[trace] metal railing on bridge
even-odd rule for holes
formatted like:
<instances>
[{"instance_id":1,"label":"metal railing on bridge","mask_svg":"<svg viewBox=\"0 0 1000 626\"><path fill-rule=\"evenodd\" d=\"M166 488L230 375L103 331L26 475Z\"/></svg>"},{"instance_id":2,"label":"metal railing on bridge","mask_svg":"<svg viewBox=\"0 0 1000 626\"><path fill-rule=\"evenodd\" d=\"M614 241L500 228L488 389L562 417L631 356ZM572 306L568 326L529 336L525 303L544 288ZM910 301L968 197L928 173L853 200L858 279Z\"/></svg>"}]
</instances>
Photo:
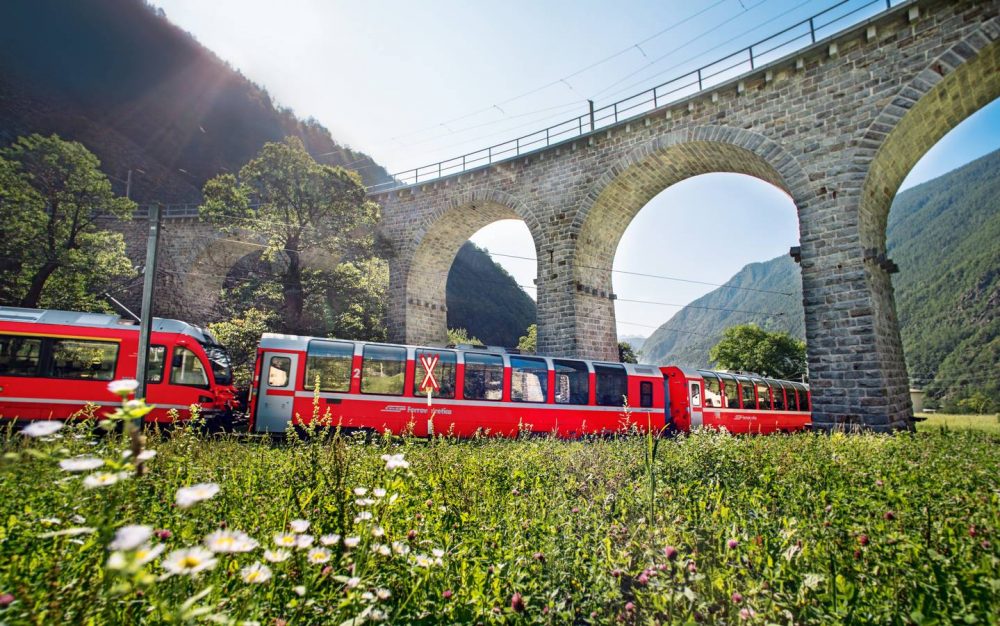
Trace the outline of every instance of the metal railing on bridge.
<instances>
[{"instance_id":1,"label":"metal railing on bridge","mask_svg":"<svg viewBox=\"0 0 1000 626\"><path fill-rule=\"evenodd\" d=\"M642 92L594 110L592 102L586 113L523 136L455 157L394 174L391 181L368 187L371 194L417 184L476 169L512 159L573 139L582 137L607 127L639 117L660 107L712 88L811 45L822 39L890 10L905 0L869 0L858 6L851 0L842 0L827 9L739 50Z\"/></svg>"}]
</instances>

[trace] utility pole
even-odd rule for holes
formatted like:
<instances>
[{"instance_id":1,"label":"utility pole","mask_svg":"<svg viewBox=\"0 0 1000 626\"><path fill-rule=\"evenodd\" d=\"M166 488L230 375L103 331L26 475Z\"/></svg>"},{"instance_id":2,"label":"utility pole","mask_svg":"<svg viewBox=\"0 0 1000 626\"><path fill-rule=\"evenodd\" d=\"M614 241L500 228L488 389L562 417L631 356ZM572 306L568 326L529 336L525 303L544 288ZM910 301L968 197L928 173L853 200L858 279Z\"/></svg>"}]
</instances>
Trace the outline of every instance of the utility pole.
<instances>
[{"instance_id":1,"label":"utility pole","mask_svg":"<svg viewBox=\"0 0 1000 626\"><path fill-rule=\"evenodd\" d=\"M140 330L136 378L138 385L135 398L146 398L146 375L148 367L149 346L153 316L153 294L161 226L160 207L159 203L152 203L149 208L149 230L142 296Z\"/></svg>"},{"instance_id":2,"label":"utility pole","mask_svg":"<svg viewBox=\"0 0 1000 626\"><path fill-rule=\"evenodd\" d=\"M589 108L589 115L590 129L592 133L595 129L595 123L594 104L594 100L588 100Z\"/></svg>"}]
</instances>

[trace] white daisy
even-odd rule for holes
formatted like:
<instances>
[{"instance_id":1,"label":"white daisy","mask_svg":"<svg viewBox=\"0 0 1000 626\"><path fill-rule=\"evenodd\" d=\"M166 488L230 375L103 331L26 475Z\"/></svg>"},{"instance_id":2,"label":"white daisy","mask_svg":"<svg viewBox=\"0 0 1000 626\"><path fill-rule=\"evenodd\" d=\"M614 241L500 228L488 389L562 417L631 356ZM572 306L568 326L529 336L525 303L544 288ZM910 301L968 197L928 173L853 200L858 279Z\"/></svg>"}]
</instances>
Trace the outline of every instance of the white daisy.
<instances>
[{"instance_id":1,"label":"white daisy","mask_svg":"<svg viewBox=\"0 0 1000 626\"><path fill-rule=\"evenodd\" d=\"M347 587L351 588L355 588L361 583L361 579L358 577L350 577L346 582Z\"/></svg>"},{"instance_id":2,"label":"white daisy","mask_svg":"<svg viewBox=\"0 0 1000 626\"><path fill-rule=\"evenodd\" d=\"M325 546L330 546L338 544L342 537L338 534L328 534L320 537L320 542Z\"/></svg>"},{"instance_id":3,"label":"white daisy","mask_svg":"<svg viewBox=\"0 0 1000 626\"><path fill-rule=\"evenodd\" d=\"M385 489L381 488L375 488L373 491L373 495L377 498L383 498L386 494L387 493Z\"/></svg>"},{"instance_id":4,"label":"white daisy","mask_svg":"<svg viewBox=\"0 0 1000 626\"><path fill-rule=\"evenodd\" d=\"M96 457L88 456L82 456L61 460L59 463L60 468L69 472L80 472L94 470L104 465L104 460Z\"/></svg>"},{"instance_id":5,"label":"white daisy","mask_svg":"<svg viewBox=\"0 0 1000 626\"><path fill-rule=\"evenodd\" d=\"M298 549L306 549L312 546L314 539L313 535L299 535L296 539L295 547Z\"/></svg>"},{"instance_id":6,"label":"white daisy","mask_svg":"<svg viewBox=\"0 0 1000 626\"><path fill-rule=\"evenodd\" d=\"M166 546L163 544L158 544L154 546L147 544L136 549L133 555L136 564L143 565L150 562L156 558L165 550Z\"/></svg>"},{"instance_id":7,"label":"white daisy","mask_svg":"<svg viewBox=\"0 0 1000 626\"><path fill-rule=\"evenodd\" d=\"M144 525L127 525L118 528L113 539L108 546L108 550L119 551L126 551L133 550L146 543L152 537L152 528Z\"/></svg>"},{"instance_id":8,"label":"white daisy","mask_svg":"<svg viewBox=\"0 0 1000 626\"><path fill-rule=\"evenodd\" d=\"M213 553L198 546L187 549L182 549L171 552L162 563L163 568L172 574L181 574L194 575L206 570L214 568L217 563Z\"/></svg>"},{"instance_id":9,"label":"white daisy","mask_svg":"<svg viewBox=\"0 0 1000 626\"><path fill-rule=\"evenodd\" d=\"M198 502L210 499L216 495L220 489L219 485L214 483L201 483L187 487L183 487L177 490L175 497L176 505L182 508L188 508Z\"/></svg>"},{"instance_id":10,"label":"white daisy","mask_svg":"<svg viewBox=\"0 0 1000 626\"><path fill-rule=\"evenodd\" d=\"M272 574L271 570L265 565L259 562L255 562L241 570L241 576L244 582L252 584L258 584L263 583L270 579Z\"/></svg>"},{"instance_id":11,"label":"white daisy","mask_svg":"<svg viewBox=\"0 0 1000 626\"><path fill-rule=\"evenodd\" d=\"M293 586L293 591L300 597L305 595L306 594L306 590L305 586L299 585L294 587Z\"/></svg>"},{"instance_id":12,"label":"white daisy","mask_svg":"<svg viewBox=\"0 0 1000 626\"><path fill-rule=\"evenodd\" d=\"M327 563L331 557L331 552L324 548L315 548L310 550L307 557L310 563L317 564Z\"/></svg>"},{"instance_id":13,"label":"white daisy","mask_svg":"<svg viewBox=\"0 0 1000 626\"><path fill-rule=\"evenodd\" d=\"M58 431L63 428L64 424L59 421L50 421L36 421L24 427L20 432L26 436L36 438L49 436L54 434Z\"/></svg>"},{"instance_id":14,"label":"white daisy","mask_svg":"<svg viewBox=\"0 0 1000 626\"><path fill-rule=\"evenodd\" d=\"M134 392L138 387L138 381L131 379L121 379L109 383L107 387L111 393L124 397Z\"/></svg>"},{"instance_id":15,"label":"white daisy","mask_svg":"<svg viewBox=\"0 0 1000 626\"><path fill-rule=\"evenodd\" d=\"M219 530L210 534L204 538L204 545L213 552L218 553L229 553L248 552L258 548L258 542L242 532L238 531Z\"/></svg>"},{"instance_id":16,"label":"white daisy","mask_svg":"<svg viewBox=\"0 0 1000 626\"><path fill-rule=\"evenodd\" d=\"M344 537L344 545L349 548L353 548L357 546L360 542L360 537L354 536L350 537Z\"/></svg>"},{"instance_id":17,"label":"white daisy","mask_svg":"<svg viewBox=\"0 0 1000 626\"><path fill-rule=\"evenodd\" d=\"M408 554L410 551L410 547L405 543L399 541L395 541L391 543L393 549L397 554L404 555Z\"/></svg>"},{"instance_id":18,"label":"white daisy","mask_svg":"<svg viewBox=\"0 0 1000 626\"><path fill-rule=\"evenodd\" d=\"M375 600L375 596L372 592L368 591L362 593L361 597L363 601L370 602L374 602Z\"/></svg>"},{"instance_id":19,"label":"white daisy","mask_svg":"<svg viewBox=\"0 0 1000 626\"><path fill-rule=\"evenodd\" d=\"M413 558L417 566L425 568L429 568L433 564L433 560L429 557L425 555L421 554L416 554Z\"/></svg>"},{"instance_id":20,"label":"white daisy","mask_svg":"<svg viewBox=\"0 0 1000 626\"><path fill-rule=\"evenodd\" d=\"M119 473L101 472L102 473L91 474L84 478L83 483L85 487L89 489L107 486L115 484L119 479L121 477Z\"/></svg>"},{"instance_id":21,"label":"white daisy","mask_svg":"<svg viewBox=\"0 0 1000 626\"><path fill-rule=\"evenodd\" d=\"M137 460L145 462L151 460L157 455L157 451L152 449L145 449L137 456Z\"/></svg>"},{"instance_id":22,"label":"white daisy","mask_svg":"<svg viewBox=\"0 0 1000 626\"><path fill-rule=\"evenodd\" d=\"M409 462L405 461L403 453L393 455L382 455L381 459L386 462L385 470L405 469L409 468Z\"/></svg>"},{"instance_id":23,"label":"white daisy","mask_svg":"<svg viewBox=\"0 0 1000 626\"><path fill-rule=\"evenodd\" d=\"M286 550L279 549L277 550L265 550L264 557L268 562L282 562L286 560L290 557L291 553Z\"/></svg>"},{"instance_id":24,"label":"white daisy","mask_svg":"<svg viewBox=\"0 0 1000 626\"><path fill-rule=\"evenodd\" d=\"M310 525L309 521L301 519L295 519L290 522L290 527L293 532L298 533L303 533L307 531Z\"/></svg>"},{"instance_id":25,"label":"white daisy","mask_svg":"<svg viewBox=\"0 0 1000 626\"><path fill-rule=\"evenodd\" d=\"M290 533L274 533L273 540L276 545L280 547L295 547L297 540L297 536Z\"/></svg>"},{"instance_id":26,"label":"white daisy","mask_svg":"<svg viewBox=\"0 0 1000 626\"><path fill-rule=\"evenodd\" d=\"M356 496L364 496L368 491L368 489L363 487L356 487L353 491Z\"/></svg>"},{"instance_id":27,"label":"white daisy","mask_svg":"<svg viewBox=\"0 0 1000 626\"><path fill-rule=\"evenodd\" d=\"M432 553L434 557L439 558L443 557L445 553L443 550L439 549L432 549Z\"/></svg>"},{"instance_id":28,"label":"white daisy","mask_svg":"<svg viewBox=\"0 0 1000 626\"><path fill-rule=\"evenodd\" d=\"M385 530L381 527L373 527L371 532L373 536L378 538L384 536L385 532Z\"/></svg>"},{"instance_id":29,"label":"white daisy","mask_svg":"<svg viewBox=\"0 0 1000 626\"><path fill-rule=\"evenodd\" d=\"M360 498L355 500L356 505L361 507L373 505L376 501L371 498Z\"/></svg>"},{"instance_id":30,"label":"white daisy","mask_svg":"<svg viewBox=\"0 0 1000 626\"><path fill-rule=\"evenodd\" d=\"M388 620L388 615L386 612L379 609L373 609L368 615L369 619L373 621L380 622Z\"/></svg>"},{"instance_id":31,"label":"white daisy","mask_svg":"<svg viewBox=\"0 0 1000 626\"><path fill-rule=\"evenodd\" d=\"M379 600L386 600L392 596L390 590L384 588L380 588L376 589L375 593Z\"/></svg>"},{"instance_id":32,"label":"white daisy","mask_svg":"<svg viewBox=\"0 0 1000 626\"><path fill-rule=\"evenodd\" d=\"M363 521L371 520L373 516L371 512L367 511L361 511L354 519L355 524L359 523Z\"/></svg>"},{"instance_id":33,"label":"white daisy","mask_svg":"<svg viewBox=\"0 0 1000 626\"><path fill-rule=\"evenodd\" d=\"M390 546L386 545L378 545L377 550L378 554L385 556L390 556L392 552Z\"/></svg>"}]
</instances>

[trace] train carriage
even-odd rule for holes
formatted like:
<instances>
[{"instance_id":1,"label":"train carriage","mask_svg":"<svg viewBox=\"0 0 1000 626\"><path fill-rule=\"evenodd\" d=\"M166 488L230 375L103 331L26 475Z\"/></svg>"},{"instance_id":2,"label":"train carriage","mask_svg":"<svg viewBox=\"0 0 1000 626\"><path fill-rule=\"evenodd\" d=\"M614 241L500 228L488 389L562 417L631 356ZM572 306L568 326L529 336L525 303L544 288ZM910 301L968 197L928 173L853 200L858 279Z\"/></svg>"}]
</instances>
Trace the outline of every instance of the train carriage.
<instances>
[{"instance_id":1,"label":"train carriage","mask_svg":"<svg viewBox=\"0 0 1000 626\"><path fill-rule=\"evenodd\" d=\"M763 433L804 429L810 425L808 388L802 384L726 373L518 354L498 349L434 348L272 334L265 334L259 345L251 394L251 428L256 432L283 433L290 423L308 424L316 415L341 428L428 436L440 432L466 438L480 432L511 437L525 431L571 437L615 432L633 427L642 431L687 430L700 427L723 428L735 433ZM439 386L428 405L424 382L423 359L435 360L434 374Z\"/></svg>"},{"instance_id":2,"label":"train carriage","mask_svg":"<svg viewBox=\"0 0 1000 626\"><path fill-rule=\"evenodd\" d=\"M809 390L805 384L750 375L702 370L687 370L674 366L660 367L667 386L668 409L672 423L681 430L703 427L725 429L733 433L766 433L801 430L811 426Z\"/></svg>"},{"instance_id":3,"label":"train carriage","mask_svg":"<svg viewBox=\"0 0 1000 626\"><path fill-rule=\"evenodd\" d=\"M17 420L66 419L80 412L88 404L111 408L121 402L107 388L109 381L136 377L139 328L114 315L6 307L0 307L0 417ZM180 419L190 418L190 405L198 405L208 419L227 415L236 405L228 354L208 331L178 320L153 318L147 380L147 401L156 407L145 419L160 422L170 421L170 409L176 410Z\"/></svg>"},{"instance_id":4,"label":"train carriage","mask_svg":"<svg viewBox=\"0 0 1000 626\"><path fill-rule=\"evenodd\" d=\"M343 428L412 433L418 437L440 432L466 438L480 432L511 437L525 431L570 437L617 431L624 427L660 430L665 426L663 377L655 367L516 354L499 349L432 348L281 335L265 334L259 346L251 400L251 428L257 432L283 433L294 416L296 423L308 423L317 412ZM421 357L438 358L434 373L440 388L432 393L431 407L422 386L424 375ZM319 407L314 406L314 394L318 393Z\"/></svg>"}]
</instances>

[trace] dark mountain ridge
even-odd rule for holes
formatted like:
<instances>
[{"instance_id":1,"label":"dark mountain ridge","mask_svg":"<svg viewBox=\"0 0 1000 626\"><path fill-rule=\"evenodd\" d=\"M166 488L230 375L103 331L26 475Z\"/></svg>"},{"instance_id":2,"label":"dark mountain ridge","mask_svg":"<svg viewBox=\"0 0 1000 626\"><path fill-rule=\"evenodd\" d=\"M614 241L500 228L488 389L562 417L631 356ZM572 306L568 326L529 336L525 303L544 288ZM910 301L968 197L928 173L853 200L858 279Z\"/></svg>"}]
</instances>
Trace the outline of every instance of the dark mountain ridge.
<instances>
[{"instance_id":1,"label":"dark mountain ridge","mask_svg":"<svg viewBox=\"0 0 1000 626\"><path fill-rule=\"evenodd\" d=\"M276 105L267 92L236 71L184 31L169 22L163 12L139 0L102 0L94 2L34 0L0 3L0 145L28 132L53 133L82 143L99 157L121 193L129 170L133 170L132 198L138 201L198 202L203 182L223 171L235 172L268 141L277 141L289 135L299 136L318 161L358 170L367 185L390 181L387 171L365 154L338 144L316 120L299 120L291 110Z\"/></svg>"}]
</instances>

